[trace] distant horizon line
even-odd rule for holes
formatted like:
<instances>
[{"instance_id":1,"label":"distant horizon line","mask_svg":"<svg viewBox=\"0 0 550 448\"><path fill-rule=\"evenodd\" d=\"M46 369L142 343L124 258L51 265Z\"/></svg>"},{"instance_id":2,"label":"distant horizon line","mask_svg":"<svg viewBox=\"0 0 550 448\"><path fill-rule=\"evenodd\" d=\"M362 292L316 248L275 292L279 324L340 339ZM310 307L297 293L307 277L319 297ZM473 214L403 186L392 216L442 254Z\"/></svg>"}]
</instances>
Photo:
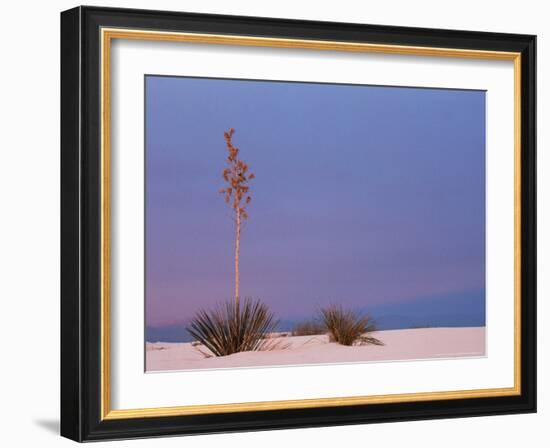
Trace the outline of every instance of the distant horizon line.
<instances>
[{"instance_id":1,"label":"distant horizon line","mask_svg":"<svg viewBox=\"0 0 550 448\"><path fill-rule=\"evenodd\" d=\"M386 302L382 302L368 305L360 305L347 307L354 311L361 312L368 315L375 314L366 312L367 308L397 307L401 305L408 307L413 307L417 304L421 304L433 300L458 300L470 297L474 294L481 294L485 297L486 287L471 289L458 292L448 292L446 293L404 297ZM186 325L190 321L192 317L182 319L177 319L160 323L154 323L150 324L145 321L145 326L151 328L163 328L180 325ZM278 321L290 321L297 322L305 320L314 319L317 314L314 311L313 315L299 314L292 315L290 314L282 314L278 316ZM338 302L333 301L330 303L338 305ZM225 302L219 301L220 306ZM246 299L250 297L246 296L242 297ZM146 318L147 312L144 313ZM316 308L318 310L321 306Z\"/></svg>"},{"instance_id":2,"label":"distant horizon line","mask_svg":"<svg viewBox=\"0 0 550 448\"><path fill-rule=\"evenodd\" d=\"M382 328L378 328L373 332L390 331L409 330L439 328L487 328L486 322L482 324L452 325L447 324L435 325L419 325L405 326ZM185 334L177 338L161 338L147 337L147 333L146 335L144 343L188 343L196 340L189 335ZM273 333L288 333L292 334L292 329L278 329ZM146 326L146 330L150 328Z\"/></svg>"}]
</instances>

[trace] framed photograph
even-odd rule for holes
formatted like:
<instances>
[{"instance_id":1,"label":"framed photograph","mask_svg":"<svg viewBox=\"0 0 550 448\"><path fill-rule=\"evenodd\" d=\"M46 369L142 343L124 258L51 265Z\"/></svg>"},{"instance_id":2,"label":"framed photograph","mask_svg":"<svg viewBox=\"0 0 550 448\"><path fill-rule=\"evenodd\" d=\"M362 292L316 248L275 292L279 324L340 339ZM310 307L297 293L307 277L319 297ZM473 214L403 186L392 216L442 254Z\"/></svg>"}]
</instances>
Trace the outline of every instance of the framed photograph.
<instances>
[{"instance_id":1,"label":"framed photograph","mask_svg":"<svg viewBox=\"0 0 550 448\"><path fill-rule=\"evenodd\" d=\"M536 412L536 351L535 36L88 7L79 7L61 13L61 229L62 235L61 434L78 441Z\"/></svg>"}]
</instances>

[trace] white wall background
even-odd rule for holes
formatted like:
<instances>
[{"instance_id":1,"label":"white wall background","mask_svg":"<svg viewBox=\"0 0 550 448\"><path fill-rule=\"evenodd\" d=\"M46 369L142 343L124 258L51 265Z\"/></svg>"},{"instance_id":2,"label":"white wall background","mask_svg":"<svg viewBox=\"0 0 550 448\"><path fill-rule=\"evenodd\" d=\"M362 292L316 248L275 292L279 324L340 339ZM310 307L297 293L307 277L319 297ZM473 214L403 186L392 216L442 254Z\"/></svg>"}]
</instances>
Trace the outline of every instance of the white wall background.
<instances>
[{"instance_id":1,"label":"white wall background","mask_svg":"<svg viewBox=\"0 0 550 448\"><path fill-rule=\"evenodd\" d=\"M72 1L56 0L47 2L27 1L4 3L2 7L0 93L0 271L1 322L0 327L0 405L1 437L5 446L69 446L72 442L58 437L59 391L59 49L59 11L78 5ZM548 370L547 348L550 343L550 333L541 325L550 318L543 300L550 295L550 239L544 230L550 227L550 157L545 153L547 125L550 121L550 95L545 81L550 75L550 55L546 38L550 39L550 11L545 2L532 0L496 1L462 0L458 2L396 0L383 2L296 0L261 1L247 0L157 0L109 1L87 1L97 5L321 20L538 34L538 138L539 314L539 414L533 415L492 417L233 434L118 442L115 446L145 447L149 446L226 447L336 446L351 443L391 447L400 445L451 448L489 444L503 448L522 446L544 447L550 442L550 393L545 380Z\"/></svg>"}]
</instances>

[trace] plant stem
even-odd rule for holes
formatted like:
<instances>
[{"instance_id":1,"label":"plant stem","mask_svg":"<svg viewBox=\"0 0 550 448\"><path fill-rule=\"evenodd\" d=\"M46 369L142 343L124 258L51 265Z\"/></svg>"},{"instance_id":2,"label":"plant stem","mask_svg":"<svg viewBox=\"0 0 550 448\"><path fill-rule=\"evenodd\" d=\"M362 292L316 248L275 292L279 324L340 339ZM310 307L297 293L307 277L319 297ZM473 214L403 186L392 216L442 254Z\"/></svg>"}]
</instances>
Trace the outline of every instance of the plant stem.
<instances>
[{"instance_id":1,"label":"plant stem","mask_svg":"<svg viewBox=\"0 0 550 448\"><path fill-rule=\"evenodd\" d=\"M241 215L240 211L237 211L236 216L236 234L235 257L235 295L236 305L239 306L240 290L240 279L239 266L240 244L241 220Z\"/></svg>"}]
</instances>

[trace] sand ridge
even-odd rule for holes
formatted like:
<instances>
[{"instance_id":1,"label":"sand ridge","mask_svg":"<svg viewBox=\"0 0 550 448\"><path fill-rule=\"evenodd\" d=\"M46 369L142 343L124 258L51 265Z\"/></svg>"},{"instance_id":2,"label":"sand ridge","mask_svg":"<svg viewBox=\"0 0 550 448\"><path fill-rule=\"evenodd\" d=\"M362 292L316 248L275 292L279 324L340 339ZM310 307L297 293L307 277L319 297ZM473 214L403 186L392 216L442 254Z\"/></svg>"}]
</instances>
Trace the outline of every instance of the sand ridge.
<instances>
[{"instance_id":1,"label":"sand ridge","mask_svg":"<svg viewBox=\"0 0 550 448\"><path fill-rule=\"evenodd\" d=\"M344 346L329 341L328 335L275 337L280 342L279 348L269 351L257 351L243 352L221 357L206 357L210 352L203 346L190 343L146 343L146 371L155 371L207 369L272 366L299 365L402 360L484 356L486 352L485 335L485 327L460 327L456 328L427 328L378 331L372 334L385 344L381 346L372 345Z\"/></svg>"}]
</instances>

